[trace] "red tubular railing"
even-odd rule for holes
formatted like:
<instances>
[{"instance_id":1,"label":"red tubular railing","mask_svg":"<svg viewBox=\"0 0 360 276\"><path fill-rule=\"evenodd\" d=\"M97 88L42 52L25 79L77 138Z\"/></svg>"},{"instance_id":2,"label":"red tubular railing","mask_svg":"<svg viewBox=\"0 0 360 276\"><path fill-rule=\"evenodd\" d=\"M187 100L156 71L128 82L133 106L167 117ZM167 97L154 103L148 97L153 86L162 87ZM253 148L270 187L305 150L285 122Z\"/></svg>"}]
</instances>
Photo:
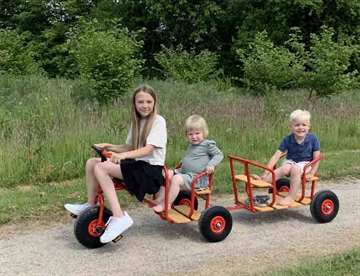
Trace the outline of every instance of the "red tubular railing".
<instances>
[{"instance_id":1,"label":"red tubular railing","mask_svg":"<svg viewBox=\"0 0 360 276\"><path fill-rule=\"evenodd\" d=\"M301 197L297 200L300 202L306 197L305 190L307 182L306 177L306 172L307 168L318 162L323 158L323 154L320 154L319 156L305 165L303 169L303 173L301 177L302 191ZM310 199L312 199L314 195L315 189L315 180L312 180L311 183L312 183L311 190ZM316 171L314 176L318 175L317 174L317 171Z\"/></svg>"},{"instance_id":2,"label":"red tubular railing","mask_svg":"<svg viewBox=\"0 0 360 276\"><path fill-rule=\"evenodd\" d=\"M230 166L233 184L233 188L235 200L235 204L239 204L238 195L237 185L236 183L237 181L235 177L234 161L239 162L243 164L245 168L245 174L247 177L246 188L246 192L248 195L250 199L252 199L253 198L252 191L250 175L250 165L269 171L272 177L272 183L269 183L272 185L273 193L273 197L272 201L269 205L271 206L276 203L276 196L277 192L276 185L276 180L274 170L267 167L266 166L256 162L235 156L231 155L227 155L230 160ZM255 212L253 200L251 200L250 200L250 209Z\"/></svg>"}]
</instances>

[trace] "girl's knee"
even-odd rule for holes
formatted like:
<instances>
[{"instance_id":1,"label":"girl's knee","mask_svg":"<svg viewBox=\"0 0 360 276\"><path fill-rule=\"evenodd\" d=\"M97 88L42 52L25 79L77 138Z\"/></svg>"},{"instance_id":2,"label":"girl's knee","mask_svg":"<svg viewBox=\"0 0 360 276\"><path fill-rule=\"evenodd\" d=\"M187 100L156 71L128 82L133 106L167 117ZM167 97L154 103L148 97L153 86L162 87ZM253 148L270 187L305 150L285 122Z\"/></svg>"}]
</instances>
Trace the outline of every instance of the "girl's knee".
<instances>
[{"instance_id":1,"label":"girl's knee","mask_svg":"<svg viewBox=\"0 0 360 276\"><path fill-rule=\"evenodd\" d=\"M87 160L86 163L86 167L89 168L93 167L99 163L99 159L97 158L91 158Z\"/></svg>"}]
</instances>

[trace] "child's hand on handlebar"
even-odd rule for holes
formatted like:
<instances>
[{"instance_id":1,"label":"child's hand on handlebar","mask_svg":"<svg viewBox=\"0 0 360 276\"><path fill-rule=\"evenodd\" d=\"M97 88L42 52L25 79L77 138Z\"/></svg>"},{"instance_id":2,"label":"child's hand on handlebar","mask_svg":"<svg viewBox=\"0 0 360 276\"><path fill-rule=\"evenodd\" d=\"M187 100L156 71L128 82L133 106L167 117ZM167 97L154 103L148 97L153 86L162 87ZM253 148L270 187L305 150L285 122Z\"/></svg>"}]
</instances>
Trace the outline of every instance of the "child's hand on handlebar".
<instances>
[{"instance_id":1,"label":"child's hand on handlebar","mask_svg":"<svg viewBox=\"0 0 360 276\"><path fill-rule=\"evenodd\" d=\"M122 162L120 161L127 158L125 153L112 153L111 159L110 159L113 163L118 164L119 164Z\"/></svg>"},{"instance_id":2,"label":"child's hand on handlebar","mask_svg":"<svg viewBox=\"0 0 360 276\"><path fill-rule=\"evenodd\" d=\"M206 173L208 174L212 174L213 173L215 168L213 167L215 166L207 166L206 169Z\"/></svg>"}]
</instances>

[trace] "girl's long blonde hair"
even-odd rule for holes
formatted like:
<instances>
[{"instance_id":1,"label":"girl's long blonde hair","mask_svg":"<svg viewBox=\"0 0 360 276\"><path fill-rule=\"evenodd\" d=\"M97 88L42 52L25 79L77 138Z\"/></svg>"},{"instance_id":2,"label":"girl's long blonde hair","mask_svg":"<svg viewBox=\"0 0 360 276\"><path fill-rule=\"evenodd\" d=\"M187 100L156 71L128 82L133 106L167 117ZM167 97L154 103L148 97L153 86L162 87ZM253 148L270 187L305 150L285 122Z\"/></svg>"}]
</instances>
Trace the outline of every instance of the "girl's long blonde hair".
<instances>
[{"instance_id":1,"label":"girl's long blonde hair","mask_svg":"<svg viewBox=\"0 0 360 276\"><path fill-rule=\"evenodd\" d=\"M157 114L157 97L155 92L151 86L144 84L138 87L133 94L132 99L132 149L135 150L145 146L147 137L149 134ZM140 134L140 126L141 116L136 109L135 101L136 95L141 92L151 95L154 100L154 107L153 112L149 114L144 125L142 132Z\"/></svg>"}]
</instances>

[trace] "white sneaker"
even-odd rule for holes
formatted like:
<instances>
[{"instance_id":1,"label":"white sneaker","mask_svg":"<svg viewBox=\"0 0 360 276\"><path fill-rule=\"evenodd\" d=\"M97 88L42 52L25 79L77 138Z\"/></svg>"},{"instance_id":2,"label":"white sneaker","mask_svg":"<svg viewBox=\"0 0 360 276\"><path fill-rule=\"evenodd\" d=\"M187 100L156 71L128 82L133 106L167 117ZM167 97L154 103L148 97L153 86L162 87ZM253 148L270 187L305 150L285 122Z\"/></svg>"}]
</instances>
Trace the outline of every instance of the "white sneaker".
<instances>
[{"instance_id":1,"label":"white sneaker","mask_svg":"<svg viewBox=\"0 0 360 276\"><path fill-rule=\"evenodd\" d=\"M92 205L90 203L86 203L84 204L66 204L64 205L65 209L72 213L73 214L77 216L85 209L90 206Z\"/></svg>"},{"instance_id":2,"label":"white sneaker","mask_svg":"<svg viewBox=\"0 0 360 276\"><path fill-rule=\"evenodd\" d=\"M113 240L120 235L126 230L133 224L133 221L126 211L125 213L124 211L124 216L120 218L115 217L111 216L106 224L106 228L104 233L100 238L100 242L103 243L107 243Z\"/></svg>"}]
</instances>

